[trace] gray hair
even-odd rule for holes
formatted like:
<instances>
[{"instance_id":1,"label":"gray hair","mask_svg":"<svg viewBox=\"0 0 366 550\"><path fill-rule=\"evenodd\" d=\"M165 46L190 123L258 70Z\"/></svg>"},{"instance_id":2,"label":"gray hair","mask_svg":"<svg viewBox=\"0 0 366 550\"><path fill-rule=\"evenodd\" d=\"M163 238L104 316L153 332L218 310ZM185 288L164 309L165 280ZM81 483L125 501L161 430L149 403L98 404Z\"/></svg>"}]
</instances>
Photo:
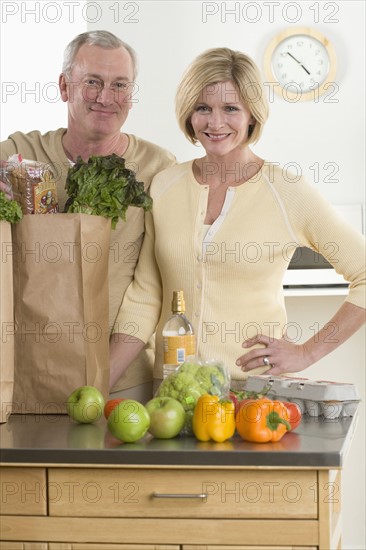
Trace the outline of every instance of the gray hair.
<instances>
[{"instance_id":1,"label":"gray hair","mask_svg":"<svg viewBox=\"0 0 366 550\"><path fill-rule=\"evenodd\" d=\"M96 31L89 31L78 35L69 43L64 52L64 59L62 68L62 72L70 77L73 68L74 60L80 47L85 44L98 46L105 49L110 49L125 48L129 54L131 58L133 66L133 79L136 79L138 68L137 55L133 48L113 34L107 31L98 30Z\"/></svg>"}]
</instances>

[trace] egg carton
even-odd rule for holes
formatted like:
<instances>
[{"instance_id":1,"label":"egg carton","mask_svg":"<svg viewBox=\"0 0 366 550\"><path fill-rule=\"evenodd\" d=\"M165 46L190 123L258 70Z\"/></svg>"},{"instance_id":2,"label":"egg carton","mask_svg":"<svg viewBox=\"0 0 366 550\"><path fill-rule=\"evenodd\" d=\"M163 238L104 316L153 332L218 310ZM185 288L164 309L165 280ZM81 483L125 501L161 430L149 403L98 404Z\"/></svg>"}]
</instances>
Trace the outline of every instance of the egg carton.
<instances>
[{"instance_id":1,"label":"egg carton","mask_svg":"<svg viewBox=\"0 0 366 550\"><path fill-rule=\"evenodd\" d=\"M298 404L303 414L307 414L313 417L323 416L328 419L332 419L351 416L355 415L360 398L356 386L349 383L343 383L321 380L312 380L304 378L264 375L252 375L245 381L244 390L259 393L264 391L269 398L274 398L281 401L290 401Z\"/></svg>"}]
</instances>

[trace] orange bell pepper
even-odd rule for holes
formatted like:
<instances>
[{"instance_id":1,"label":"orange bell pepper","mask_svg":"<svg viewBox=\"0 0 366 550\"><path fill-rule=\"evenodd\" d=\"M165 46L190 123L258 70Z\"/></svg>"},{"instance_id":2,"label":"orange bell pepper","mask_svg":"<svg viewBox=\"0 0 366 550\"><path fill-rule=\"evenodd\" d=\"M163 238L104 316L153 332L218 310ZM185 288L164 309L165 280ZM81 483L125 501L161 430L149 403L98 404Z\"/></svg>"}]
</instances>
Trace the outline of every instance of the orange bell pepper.
<instances>
[{"instance_id":1,"label":"orange bell pepper","mask_svg":"<svg viewBox=\"0 0 366 550\"><path fill-rule=\"evenodd\" d=\"M203 442L212 440L221 443L232 437L235 431L235 404L230 400L224 401L220 400L218 396L214 395L204 394L198 400L193 413L192 426L193 432L197 439Z\"/></svg>"},{"instance_id":2,"label":"orange bell pepper","mask_svg":"<svg viewBox=\"0 0 366 550\"><path fill-rule=\"evenodd\" d=\"M239 434L244 440L254 442L260 442L279 441L287 431L291 430L289 419L289 413L284 403L279 401L273 401L267 398L260 398L262 399L246 400L242 402L236 415L236 428Z\"/></svg>"}]
</instances>

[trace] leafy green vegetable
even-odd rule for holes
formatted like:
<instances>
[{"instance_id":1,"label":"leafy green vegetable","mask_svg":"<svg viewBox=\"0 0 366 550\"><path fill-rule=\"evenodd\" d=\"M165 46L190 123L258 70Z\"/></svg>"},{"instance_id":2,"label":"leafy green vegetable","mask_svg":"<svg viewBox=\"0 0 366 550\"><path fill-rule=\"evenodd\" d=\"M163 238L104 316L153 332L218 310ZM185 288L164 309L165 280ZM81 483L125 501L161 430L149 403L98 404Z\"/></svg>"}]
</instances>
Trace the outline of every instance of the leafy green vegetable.
<instances>
[{"instance_id":1,"label":"leafy green vegetable","mask_svg":"<svg viewBox=\"0 0 366 550\"><path fill-rule=\"evenodd\" d=\"M158 390L158 397L171 397L181 402L186 411L193 409L199 397L207 392L200 386L199 382L195 380L194 375L188 372L182 372L178 371L173 373L172 373L163 381Z\"/></svg>"},{"instance_id":2,"label":"leafy green vegetable","mask_svg":"<svg viewBox=\"0 0 366 550\"><path fill-rule=\"evenodd\" d=\"M171 397L176 399L181 402L186 412L186 416L185 433L191 433L191 423L194 409L198 399L202 395L208 393L213 395L217 395L221 398L226 396L229 388L229 379L227 374L223 367L219 364L212 364L192 363L186 362L181 365L178 370L168 375L163 381L159 387L157 393L157 397Z\"/></svg>"},{"instance_id":3,"label":"leafy green vegetable","mask_svg":"<svg viewBox=\"0 0 366 550\"><path fill-rule=\"evenodd\" d=\"M86 163L79 156L74 166L69 169L66 184L66 189L69 196L65 210L69 212L98 215L111 218L113 230L119 219L126 220L126 211L129 206L141 207L146 211L152 208L152 200L144 190L143 182L138 182L133 171L125 167L125 159L115 154L107 156L91 156Z\"/></svg>"},{"instance_id":4,"label":"leafy green vegetable","mask_svg":"<svg viewBox=\"0 0 366 550\"><path fill-rule=\"evenodd\" d=\"M0 191L0 221L6 221L12 223L16 223L21 220L23 216L21 208L19 204L14 200L9 200L3 191Z\"/></svg>"}]
</instances>

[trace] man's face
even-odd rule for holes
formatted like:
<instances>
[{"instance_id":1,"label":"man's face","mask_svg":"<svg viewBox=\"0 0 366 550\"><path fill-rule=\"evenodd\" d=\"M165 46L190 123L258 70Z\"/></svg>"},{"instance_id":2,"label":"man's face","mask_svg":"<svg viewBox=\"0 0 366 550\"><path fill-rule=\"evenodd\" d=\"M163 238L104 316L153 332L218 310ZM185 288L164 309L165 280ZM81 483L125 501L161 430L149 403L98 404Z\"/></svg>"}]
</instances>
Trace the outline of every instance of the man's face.
<instances>
[{"instance_id":1,"label":"man's face","mask_svg":"<svg viewBox=\"0 0 366 550\"><path fill-rule=\"evenodd\" d=\"M69 130L76 129L93 138L99 138L111 136L119 132L127 117L132 104L131 100L134 93L133 72L133 65L130 55L124 48L112 49L105 49L98 46L82 45L75 58L72 72L70 77L63 76L67 84L62 91L62 76L60 81L63 100L68 102L69 122Z\"/></svg>"}]
</instances>

